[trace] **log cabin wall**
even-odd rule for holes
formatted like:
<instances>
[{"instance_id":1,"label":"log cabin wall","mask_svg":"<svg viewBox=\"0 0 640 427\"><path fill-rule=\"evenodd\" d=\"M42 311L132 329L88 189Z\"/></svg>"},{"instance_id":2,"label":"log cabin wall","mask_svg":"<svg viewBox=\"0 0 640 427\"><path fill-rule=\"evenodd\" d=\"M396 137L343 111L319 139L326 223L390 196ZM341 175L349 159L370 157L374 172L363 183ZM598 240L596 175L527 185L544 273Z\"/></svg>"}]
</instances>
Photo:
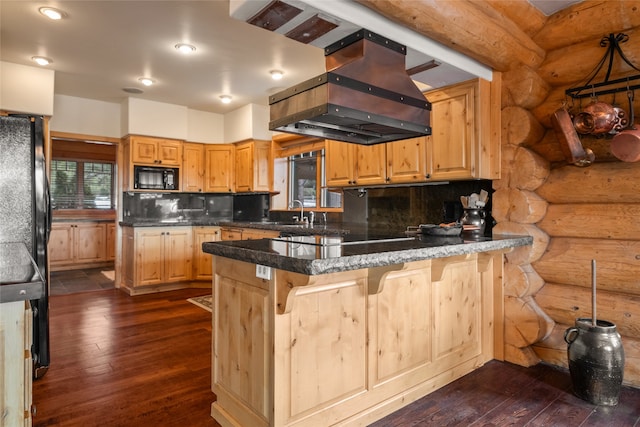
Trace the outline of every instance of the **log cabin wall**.
<instances>
[{"instance_id":1,"label":"log cabin wall","mask_svg":"<svg viewBox=\"0 0 640 427\"><path fill-rule=\"evenodd\" d=\"M505 359L526 366L542 361L567 367L567 346L563 339L564 332L579 317L591 317L591 259L596 259L598 268L598 318L614 322L622 337L626 358L624 383L640 388L640 220L640 163L623 163L613 157L609 148L610 138L581 137L583 146L592 149L597 161L589 167L581 168L567 164L550 120L552 113L562 106L566 88L582 85L606 51L599 45L602 37L623 32L629 36L629 41L621 46L628 59L640 69L640 1L582 1L547 18L525 0L455 1L361 0L362 4L401 24L455 49L503 73L502 126L502 178L494 182L493 215L497 222L494 233L530 234L535 240L531 247L517 249L506 255L505 276ZM638 73L619 60L613 67L612 79ZM598 100L624 105L625 97L623 93ZM635 96L635 112L640 111L640 96ZM593 81L604 81L604 73Z\"/></svg>"}]
</instances>

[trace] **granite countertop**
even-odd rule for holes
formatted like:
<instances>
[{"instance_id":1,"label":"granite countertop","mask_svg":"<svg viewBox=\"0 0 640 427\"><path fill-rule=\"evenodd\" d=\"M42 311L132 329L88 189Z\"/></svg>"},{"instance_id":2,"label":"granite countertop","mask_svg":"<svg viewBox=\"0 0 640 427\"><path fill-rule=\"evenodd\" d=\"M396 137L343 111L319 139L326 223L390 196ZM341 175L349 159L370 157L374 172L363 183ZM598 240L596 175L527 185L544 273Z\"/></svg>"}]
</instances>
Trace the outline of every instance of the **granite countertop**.
<instances>
[{"instance_id":1,"label":"granite countertop","mask_svg":"<svg viewBox=\"0 0 640 427\"><path fill-rule=\"evenodd\" d=\"M203 243L203 251L210 254L308 275L315 275L390 265L429 259L474 253L503 250L532 244L533 238L528 236L495 235L491 237L468 237L464 236L448 237L421 236L413 237L368 233L367 235L355 234L315 236L293 236L289 238L207 242Z\"/></svg>"},{"instance_id":2,"label":"granite countertop","mask_svg":"<svg viewBox=\"0 0 640 427\"><path fill-rule=\"evenodd\" d=\"M0 303L30 300L44 298L45 290L45 282L40 273L29 251L24 243L12 243L0 243Z\"/></svg>"},{"instance_id":3,"label":"granite countertop","mask_svg":"<svg viewBox=\"0 0 640 427\"><path fill-rule=\"evenodd\" d=\"M203 220L124 220L119 223L121 226L138 227L156 227L179 226L215 226L235 228L252 228L256 229L278 231L284 234L299 235L339 235L348 233L350 231L337 225L330 225L326 226L318 225L310 226L303 224L294 224L276 221L230 221L226 220L222 221L216 220L206 219Z\"/></svg>"}]
</instances>

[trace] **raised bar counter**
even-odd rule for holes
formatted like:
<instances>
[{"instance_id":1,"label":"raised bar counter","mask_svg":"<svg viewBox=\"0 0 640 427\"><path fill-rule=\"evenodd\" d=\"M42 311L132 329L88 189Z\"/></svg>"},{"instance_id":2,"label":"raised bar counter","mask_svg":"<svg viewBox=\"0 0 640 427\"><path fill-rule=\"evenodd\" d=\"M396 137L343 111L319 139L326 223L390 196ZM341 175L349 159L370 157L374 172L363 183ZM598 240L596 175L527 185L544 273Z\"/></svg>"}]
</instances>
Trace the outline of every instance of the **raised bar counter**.
<instances>
[{"instance_id":1,"label":"raised bar counter","mask_svg":"<svg viewBox=\"0 0 640 427\"><path fill-rule=\"evenodd\" d=\"M278 238L244 241L206 242L202 250L213 255L212 362L212 390L217 395L211 409L212 417L223 427L280 427L365 426L472 371L492 359L502 360L504 356L503 254L517 247L532 244L530 236L513 236L437 238L352 229L342 234L309 235L283 234Z\"/></svg>"},{"instance_id":2,"label":"raised bar counter","mask_svg":"<svg viewBox=\"0 0 640 427\"><path fill-rule=\"evenodd\" d=\"M428 236L408 237L395 234L373 233L346 233L340 236L320 236L314 241L302 237L292 236L287 239L267 239L244 241L210 242L203 243L203 251L215 255L308 275L316 275L438 258L482 252L498 251L532 244L532 238L527 236L459 237L440 237Z\"/></svg>"}]
</instances>

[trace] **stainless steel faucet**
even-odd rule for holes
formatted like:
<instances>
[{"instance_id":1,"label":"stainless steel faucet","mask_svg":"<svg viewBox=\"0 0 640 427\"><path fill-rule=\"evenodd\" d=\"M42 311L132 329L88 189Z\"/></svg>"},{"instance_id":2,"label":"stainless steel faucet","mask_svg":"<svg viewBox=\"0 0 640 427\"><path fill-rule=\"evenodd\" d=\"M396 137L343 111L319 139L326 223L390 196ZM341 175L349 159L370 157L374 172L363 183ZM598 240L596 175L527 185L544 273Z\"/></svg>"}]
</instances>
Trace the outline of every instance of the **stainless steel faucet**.
<instances>
[{"instance_id":1,"label":"stainless steel faucet","mask_svg":"<svg viewBox=\"0 0 640 427\"><path fill-rule=\"evenodd\" d=\"M295 206L294 205L296 202L300 204L300 214L299 221L304 221L304 214L303 203L299 200L295 199L297 200L292 200L290 204L289 205L289 209L291 209Z\"/></svg>"}]
</instances>

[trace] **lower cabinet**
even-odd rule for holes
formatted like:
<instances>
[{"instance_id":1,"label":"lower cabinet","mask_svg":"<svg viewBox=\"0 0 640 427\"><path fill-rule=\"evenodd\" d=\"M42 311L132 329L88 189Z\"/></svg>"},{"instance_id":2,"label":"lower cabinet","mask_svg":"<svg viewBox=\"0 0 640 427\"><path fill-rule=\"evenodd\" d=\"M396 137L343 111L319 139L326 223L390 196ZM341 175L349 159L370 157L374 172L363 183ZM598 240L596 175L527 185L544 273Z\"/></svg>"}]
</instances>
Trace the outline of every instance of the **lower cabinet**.
<instances>
[{"instance_id":1,"label":"lower cabinet","mask_svg":"<svg viewBox=\"0 0 640 427\"><path fill-rule=\"evenodd\" d=\"M271 238L280 237L280 231L267 230L251 228L237 228L223 227L221 230L221 240L225 241L234 240L250 240L266 238Z\"/></svg>"},{"instance_id":2,"label":"lower cabinet","mask_svg":"<svg viewBox=\"0 0 640 427\"><path fill-rule=\"evenodd\" d=\"M203 252L202 249L202 244L205 242L217 241L221 240L221 231L220 227L215 227L200 226L196 227L193 227L193 261L193 280L212 280L212 256Z\"/></svg>"},{"instance_id":3,"label":"lower cabinet","mask_svg":"<svg viewBox=\"0 0 640 427\"><path fill-rule=\"evenodd\" d=\"M111 223L91 221L81 222L61 222L52 224L49 242L49 258L52 271L70 269L77 269L91 267L112 262L115 256L115 224Z\"/></svg>"},{"instance_id":4,"label":"lower cabinet","mask_svg":"<svg viewBox=\"0 0 640 427\"><path fill-rule=\"evenodd\" d=\"M240 425L284 427L294 426L367 425L475 369L493 358L500 358L503 332L501 328L502 274L502 253L481 253L312 276L275 269L270 280L256 278L254 264L215 256L214 304L212 366L212 388L217 398L212 407L212 416L222 425Z\"/></svg>"},{"instance_id":5,"label":"lower cabinet","mask_svg":"<svg viewBox=\"0 0 640 427\"><path fill-rule=\"evenodd\" d=\"M192 275L192 227L148 227L136 229L126 226L123 235L123 275L125 286L133 288L181 282L190 280Z\"/></svg>"},{"instance_id":6,"label":"lower cabinet","mask_svg":"<svg viewBox=\"0 0 640 427\"><path fill-rule=\"evenodd\" d=\"M23 426L28 427L32 425L31 409L32 401L32 363L31 355L32 333L32 311L28 301L19 301L0 304L0 363L0 426Z\"/></svg>"}]
</instances>

